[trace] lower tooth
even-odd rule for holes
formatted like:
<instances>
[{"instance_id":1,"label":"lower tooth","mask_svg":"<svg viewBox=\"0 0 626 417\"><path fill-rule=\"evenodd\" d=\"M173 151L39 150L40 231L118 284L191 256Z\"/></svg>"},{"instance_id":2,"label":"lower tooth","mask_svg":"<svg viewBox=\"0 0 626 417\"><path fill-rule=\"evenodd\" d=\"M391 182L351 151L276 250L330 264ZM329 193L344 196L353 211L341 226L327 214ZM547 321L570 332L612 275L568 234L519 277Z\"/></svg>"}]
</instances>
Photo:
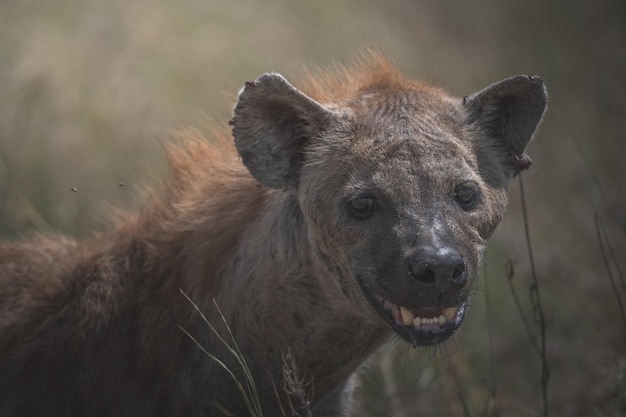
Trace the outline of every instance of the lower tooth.
<instances>
[{"instance_id":1,"label":"lower tooth","mask_svg":"<svg viewBox=\"0 0 626 417\"><path fill-rule=\"evenodd\" d=\"M416 327L419 327L423 325L441 325L445 324L447 320L452 320L452 319L448 319L444 309L444 313L437 317L430 318L426 318L416 317L412 320L412 324ZM406 325L410 324L407 323L408 315L406 318L403 313L403 320ZM452 318L455 316L452 314ZM455 310L457 309L452 309Z\"/></svg>"}]
</instances>

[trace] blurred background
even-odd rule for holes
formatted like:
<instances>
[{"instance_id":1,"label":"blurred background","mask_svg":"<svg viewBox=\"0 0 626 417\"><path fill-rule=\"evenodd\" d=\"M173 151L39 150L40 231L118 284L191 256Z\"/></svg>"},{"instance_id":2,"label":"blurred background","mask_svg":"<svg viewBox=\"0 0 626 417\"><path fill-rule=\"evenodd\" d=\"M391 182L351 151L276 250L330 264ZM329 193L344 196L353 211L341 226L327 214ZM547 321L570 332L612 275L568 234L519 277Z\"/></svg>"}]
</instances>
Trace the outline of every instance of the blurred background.
<instances>
[{"instance_id":1,"label":"blurred background","mask_svg":"<svg viewBox=\"0 0 626 417\"><path fill-rule=\"evenodd\" d=\"M626 416L626 286L626 139L626 2L606 0L539 1L485 0L472 1L346 0L289 1L285 0L55 0L0 1L0 238L15 239L35 231L84 236L107 227L109 206L133 208L140 204L141 189L168 174L161 147L180 127L208 128L210 119L225 124L241 84L267 71L279 71L296 83L305 68L327 67L339 62L347 63L367 46L384 53L408 75L440 86L460 97L501 79L519 73L542 75L550 91L549 111L529 151L535 163L523 176L529 227L542 305L547 319L545 360L551 375L546 389L550 416ZM491 245L474 302L463 332L442 349L385 348L366 369L357 396L356 416L543 416L542 358L534 349L532 339L540 336L529 293L531 272L518 181L511 183L511 206ZM529 334L510 290L515 289L533 336Z\"/></svg>"}]
</instances>

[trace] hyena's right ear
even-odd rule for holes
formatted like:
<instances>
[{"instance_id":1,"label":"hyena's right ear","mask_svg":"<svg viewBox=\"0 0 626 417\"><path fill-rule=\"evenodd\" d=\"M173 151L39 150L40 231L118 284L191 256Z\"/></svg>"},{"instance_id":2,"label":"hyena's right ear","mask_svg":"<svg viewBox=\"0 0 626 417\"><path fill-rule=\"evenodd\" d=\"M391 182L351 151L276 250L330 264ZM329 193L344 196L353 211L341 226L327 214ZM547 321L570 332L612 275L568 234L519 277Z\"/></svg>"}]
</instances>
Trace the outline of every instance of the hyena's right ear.
<instances>
[{"instance_id":1,"label":"hyena's right ear","mask_svg":"<svg viewBox=\"0 0 626 417\"><path fill-rule=\"evenodd\" d=\"M531 160L524 152L545 112L547 101L546 89L541 78L537 76L518 75L498 82L463 99L463 104L469 115L469 123L477 127L487 136L485 146L496 152L508 178L513 177L530 166Z\"/></svg>"},{"instance_id":2,"label":"hyena's right ear","mask_svg":"<svg viewBox=\"0 0 626 417\"><path fill-rule=\"evenodd\" d=\"M235 144L244 164L255 179L266 186L281 189L293 189L298 186L300 169L303 161L304 151L311 139L328 129L333 123L337 115L296 89L282 75L270 73L263 75L255 81L247 83L240 92L232 121Z\"/></svg>"}]
</instances>

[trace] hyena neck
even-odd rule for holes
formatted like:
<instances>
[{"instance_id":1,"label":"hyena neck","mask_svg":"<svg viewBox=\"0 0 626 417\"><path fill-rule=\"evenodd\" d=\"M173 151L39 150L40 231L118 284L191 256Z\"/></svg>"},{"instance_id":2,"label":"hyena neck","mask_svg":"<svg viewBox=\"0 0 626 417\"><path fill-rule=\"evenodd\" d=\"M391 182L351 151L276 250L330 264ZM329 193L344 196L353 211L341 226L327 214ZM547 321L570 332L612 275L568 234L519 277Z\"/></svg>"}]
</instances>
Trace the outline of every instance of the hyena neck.
<instances>
[{"instance_id":1,"label":"hyena neck","mask_svg":"<svg viewBox=\"0 0 626 417\"><path fill-rule=\"evenodd\" d=\"M316 396L331 389L349 376L367 356L385 340L388 334L382 322L374 321L347 300L339 286L339 280L324 268L313 253L305 222L295 197L288 193L276 192L267 202L255 224L250 227L231 259L215 299L232 330L236 340L255 369L262 384L273 392L273 384L280 388L283 384L283 361L289 355L300 376L311 382Z\"/></svg>"}]
</instances>

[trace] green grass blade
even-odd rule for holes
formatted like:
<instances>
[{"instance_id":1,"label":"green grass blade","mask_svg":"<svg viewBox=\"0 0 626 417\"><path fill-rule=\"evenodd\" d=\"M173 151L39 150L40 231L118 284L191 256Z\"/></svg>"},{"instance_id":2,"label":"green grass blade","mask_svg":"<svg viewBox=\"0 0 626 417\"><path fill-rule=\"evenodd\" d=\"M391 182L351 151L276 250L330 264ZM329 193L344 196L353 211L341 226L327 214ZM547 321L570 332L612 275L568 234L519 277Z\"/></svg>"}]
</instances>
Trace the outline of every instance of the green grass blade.
<instances>
[{"instance_id":1,"label":"green grass blade","mask_svg":"<svg viewBox=\"0 0 626 417\"><path fill-rule=\"evenodd\" d=\"M255 408L251 402L243 386L239 381L235 375L230 369L227 365L218 358L206 350L199 341L183 328L180 326L178 326L180 330L188 336L205 355L216 363L226 371L235 383L242 396L245 403L250 413L254 417L261 417L262 415L257 413Z\"/></svg>"},{"instance_id":2,"label":"green grass blade","mask_svg":"<svg viewBox=\"0 0 626 417\"><path fill-rule=\"evenodd\" d=\"M254 417L263 417L260 401L253 376L242 352L237 344L233 333L216 301L213 301L221 318L225 325L234 346L230 345L227 340L222 337L217 330L199 308L181 288L180 291L183 295L192 305L199 314L204 322L223 345L235 358L244 373L245 385L240 382L226 364L209 352L192 336L185 330L181 328L184 333L193 340L203 353L218 364L227 371L236 384L243 397L250 414Z\"/></svg>"}]
</instances>

